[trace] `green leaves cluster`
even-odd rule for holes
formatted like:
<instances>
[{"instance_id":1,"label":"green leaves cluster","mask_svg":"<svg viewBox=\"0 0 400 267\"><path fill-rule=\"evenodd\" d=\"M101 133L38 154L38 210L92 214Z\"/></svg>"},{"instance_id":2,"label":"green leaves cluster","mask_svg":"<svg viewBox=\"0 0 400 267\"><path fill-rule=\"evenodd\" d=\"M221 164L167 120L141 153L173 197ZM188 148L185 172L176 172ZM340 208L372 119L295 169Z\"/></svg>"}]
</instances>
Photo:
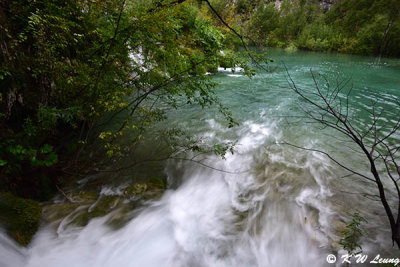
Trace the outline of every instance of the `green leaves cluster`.
<instances>
[{"instance_id":1,"label":"green leaves cluster","mask_svg":"<svg viewBox=\"0 0 400 267\"><path fill-rule=\"evenodd\" d=\"M344 229L342 229L341 233L343 237L344 238L340 239L339 244L350 254L354 255L358 254L362 252L362 248L360 244L358 243L360 238L362 237L364 233L362 229L361 228L361 224L363 223L367 223L367 221L364 217L363 218L357 210L352 216L352 218L350 222L346 225Z\"/></svg>"},{"instance_id":2,"label":"green leaves cluster","mask_svg":"<svg viewBox=\"0 0 400 267\"><path fill-rule=\"evenodd\" d=\"M2 127L0 137L0 173L10 173L19 174L33 167L50 167L59 161L68 161L73 151L80 151L99 137L105 151L110 157L123 155L124 151L115 140L129 131L133 146L139 143L146 129L154 123L165 118L165 111L171 107L177 108L176 99L185 99L187 103L192 103L207 107L216 104L230 126L235 125L231 114L218 100L213 91L216 85L206 73L216 71L221 64L242 65L247 64L232 53L223 53L225 41L224 30L216 25L203 9L201 2L189 0L176 5L169 1L125 0L95 1L79 0L19 0L5 2L0 25L1 50L0 61L0 123Z\"/></svg>"},{"instance_id":3,"label":"green leaves cluster","mask_svg":"<svg viewBox=\"0 0 400 267\"><path fill-rule=\"evenodd\" d=\"M37 167L44 166L48 167L53 165L58 162L58 157L53 150L53 148L51 145L45 144L41 147L37 148L34 148L30 146L25 147L20 144L16 144L12 145L2 145L1 149L3 153L2 155L2 159L0 159L0 166L6 168L6 172L12 172L16 170L21 170L24 163L28 163L32 167Z\"/></svg>"},{"instance_id":4,"label":"green leaves cluster","mask_svg":"<svg viewBox=\"0 0 400 267\"><path fill-rule=\"evenodd\" d=\"M194 152L198 156L201 154L207 155L208 154L213 154L218 156L224 159L228 153L234 154L235 150L236 142L229 141L213 142L205 138L199 137L194 136L180 129L174 128L163 132L160 136L163 136L165 141L175 156L179 156L188 152Z\"/></svg>"}]
</instances>

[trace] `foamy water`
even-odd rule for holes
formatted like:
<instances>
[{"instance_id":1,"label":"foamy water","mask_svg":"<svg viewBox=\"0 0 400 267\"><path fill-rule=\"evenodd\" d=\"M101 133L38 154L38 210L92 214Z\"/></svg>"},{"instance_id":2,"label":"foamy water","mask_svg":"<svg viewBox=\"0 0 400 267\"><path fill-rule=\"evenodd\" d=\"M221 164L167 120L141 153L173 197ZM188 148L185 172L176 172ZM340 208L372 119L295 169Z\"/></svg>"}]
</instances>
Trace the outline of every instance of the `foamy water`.
<instances>
[{"instance_id":1,"label":"foamy water","mask_svg":"<svg viewBox=\"0 0 400 267\"><path fill-rule=\"evenodd\" d=\"M346 173L321 154L305 151L279 144L286 140L306 147L335 148L335 153L354 166L365 166L358 158L340 147L328 135L320 135L314 126L288 121L280 116L287 114L298 115L299 110L295 105L296 97L279 86L286 81L284 70L259 74L250 82L222 69L215 79L223 84L217 91L239 120L241 125L229 130L220 118L212 112L204 113L199 108L189 107L183 112L172 113L168 124L187 129L195 135L204 137L211 141L237 141L234 155L228 154L225 160L213 155L207 155L201 159L202 166L193 162L170 160L163 167L169 184L174 186L168 189L159 200L154 200L124 216L131 218L122 228L111 228L108 223L118 209L107 215L93 219L84 228L70 224L71 216L56 223L43 224L30 245L26 248L19 247L4 234L0 232L0 266L9 267L109 267L113 266L138 267L158 267L162 266L181 267L221 267L242 266L246 267L315 266L330 266L326 261L326 255L333 253L339 257L344 252L338 244L344 224L356 208L370 221L364 227L369 233L360 240L366 254L383 253L394 255L398 251L390 248L390 232L384 217L379 202L367 200L350 192L371 192L375 188L356 179L339 179ZM306 59L296 57L289 66L301 85L309 85L308 76L309 64ZM104 185L99 193L105 196L123 194L125 180L119 186ZM319 65L319 70L328 73L333 73L336 69L325 62ZM340 69L347 65L346 60L336 62L331 59ZM362 99L362 94L358 91L354 98ZM388 95L393 89L389 86ZM360 106L367 105L365 101Z\"/></svg>"},{"instance_id":2,"label":"foamy water","mask_svg":"<svg viewBox=\"0 0 400 267\"><path fill-rule=\"evenodd\" d=\"M329 245L329 217L332 213L323 202L329 193L324 184L323 178L317 180L312 175L316 168L324 168L324 161L320 158L311 156L302 164L288 162L293 172L289 174L282 169L274 170L287 159L276 156L268 162L255 162L254 157L264 160L263 151L258 147L273 138L273 128L247 121L239 132L243 135L237 153L229 156L225 161L212 156L206 163L222 169L235 170L239 174L231 174L200 167L195 164L183 166L183 184L175 190L168 190L160 200L155 202L122 228L116 231L109 228L106 223L109 217L95 218L84 228L46 226L41 229L28 249L17 252L16 246L10 244L10 250L16 255L10 254L4 266L27 266L31 267L60 266L228 266L279 266L283 264L315 266L321 266L324 259L325 247ZM166 166L166 173L173 172L175 165L173 161ZM320 214L319 221L313 221L314 212L310 207ZM296 190L300 183L309 187L300 190ZM222 127L211 120L215 128ZM242 172L251 169L256 170Z\"/></svg>"}]
</instances>

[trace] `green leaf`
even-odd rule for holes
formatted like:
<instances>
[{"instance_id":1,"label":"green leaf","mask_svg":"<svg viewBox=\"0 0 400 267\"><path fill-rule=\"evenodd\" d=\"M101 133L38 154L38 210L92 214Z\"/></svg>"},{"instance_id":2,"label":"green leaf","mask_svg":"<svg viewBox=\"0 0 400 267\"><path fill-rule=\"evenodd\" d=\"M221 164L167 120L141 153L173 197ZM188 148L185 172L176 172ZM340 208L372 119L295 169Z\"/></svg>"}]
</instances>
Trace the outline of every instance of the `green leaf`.
<instances>
[{"instance_id":1,"label":"green leaf","mask_svg":"<svg viewBox=\"0 0 400 267\"><path fill-rule=\"evenodd\" d=\"M53 149L54 148L50 145L46 144L40 149L40 153L42 154L46 154L52 151Z\"/></svg>"}]
</instances>

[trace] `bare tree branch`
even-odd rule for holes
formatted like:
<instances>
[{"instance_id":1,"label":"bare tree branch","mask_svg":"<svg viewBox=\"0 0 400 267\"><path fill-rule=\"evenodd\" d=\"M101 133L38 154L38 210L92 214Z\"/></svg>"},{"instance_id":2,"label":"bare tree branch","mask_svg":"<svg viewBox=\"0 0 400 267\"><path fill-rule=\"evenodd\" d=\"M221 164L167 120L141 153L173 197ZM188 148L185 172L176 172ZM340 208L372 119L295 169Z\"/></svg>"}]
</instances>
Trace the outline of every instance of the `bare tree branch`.
<instances>
[{"instance_id":1,"label":"bare tree branch","mask_svg":"<svg viewBox=\"0 0 400 267\"><path fill-rule=\"evenodd\" d=\"M317 149L301 147L287 142L276 143L278 144L282 144L287 145L300 149L308 151L317 152L325 155L326 156L338 165L344 169L352 173L353 174L368 180L369 181L376 183L376 181L375 180L360 173L355 171L348 167L347 167L341 163L336 160L331 156L327 153L323 151Z\"/></svg>"},{"instance_id":2,"label":"bare tree branch","mask_svg":"<svg viewBox=\"0 0 400 267\"><path fill-rule=\"evenodd\" d=\"M338 165L352 174L363 178L376 184L379 194L379 198L384 208L391 227L392 237L393 242L400 248L400 189L398 183L400 179L400 168L398 162L399 158L396 154L400 148L397 142L392 142L398 135L400 128L400 117L389 129L385 134L381 132L389 126L381 126L380 122L385 119L384 115L385 107L378 108L379 97L371 102L371 110L364 109L370 116L370 120L367 124L367 129L362 132L357 128L361 127L358 123L356 128L352 123L354 119L354 112L351 117L350 97L352 85L345 94L343 94L345 87L349 85L349 80L342 81L336 80L336 87L331 89L329 82L323 75L322 79L325 83L325 93L312 70L311 73L314 84L314 91L301 89L295 83L285 65L288 78L289 87L310 107L302 106L300 107L310 120L320 123L324 128L329 127L343 134L360 149L361 154L367 159L373 179L341 163L327 153L318 149L301 147L290 143L282 143L300 149L322 153ZM377 165L381 159L385 167L386 175L389 177L397 193L397 217L395 217L389 204L385 193L386 189L383 184L382 179L385 176L378 170ZM400 115L400 103L398 103L398 112Z\"/></svg>"}]
</instances>

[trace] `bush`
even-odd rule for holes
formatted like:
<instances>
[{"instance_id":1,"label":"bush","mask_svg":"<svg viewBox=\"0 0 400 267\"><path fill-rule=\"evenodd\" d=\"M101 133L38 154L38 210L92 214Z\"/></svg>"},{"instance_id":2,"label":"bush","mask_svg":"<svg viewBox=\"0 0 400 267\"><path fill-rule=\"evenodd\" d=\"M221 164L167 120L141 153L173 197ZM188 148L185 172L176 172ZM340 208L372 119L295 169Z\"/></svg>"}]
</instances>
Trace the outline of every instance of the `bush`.
<instances>
[{"instance_id":1,"label":"bush","mask_svg":"<svg viewBox=\"0 0 400 267\"><path fill-rule=\"evenodd\" d=\"M361 237L363 236L364 232L361 227L362 222L363 223L367 223L367 220L358 213L360 212L356 211L352 216L352 220L347 223L345 228L341 230L341 235L342 233L343 237L341 240L340 238L339 244L350 254L356 255L362 252L362 248L360 244L358 243Z\"/></svg>"},{"instance_id":2,"label":"bush","mask_svg":"<svg viewBox=\"0 0 400 267\"><path fill-rule=\"evenodd\" d=\"M301 33L297 41L300 48L318 51L327 51L338 50L339 44L337 42L338 38L338 34L335 29L331 26L326 25L321 21L319 20L311 24L307 25Z\"/></svg>"},{"instance_id":3,"label":"bush","mask_svg":"<svg viewBox=\"0 0 400 267\"><path fill-rule=\"evenodd\" d=\"M354 52L360 54L379 54L381 45L383 40L384 33L387 25L388 25L388 20L387 16L380 15L376 15L374 19L369 23L363 26L358 32L356 37L358 41L358 46L356 47Z\"/></svg>"},{"instance_id":4,"label":"bush","mask_svg":"<svg viewBox=\"0 0 400 267\"><path fill-rule=\"evenodd\" d=\"M252 10L252 2L254 1L248 0L238 0L236 4L236 7L237 13L242 14L248 13L248 12Z\"/></svg>"},{"instance_id":5,"label":"bush","mask_svg":"<svg viewBox=\"0 0 400 267\"><path fill-rule=\"evenodd\" d=\"M279 11L275 7L274 3L269 3L266 6L262 0L257 7L254 13L249 22L249 26L248 28L251 35L257 40L261 43L264 43L268 35L278 27L279 23Z\"/></svg>"}]
</instances>

